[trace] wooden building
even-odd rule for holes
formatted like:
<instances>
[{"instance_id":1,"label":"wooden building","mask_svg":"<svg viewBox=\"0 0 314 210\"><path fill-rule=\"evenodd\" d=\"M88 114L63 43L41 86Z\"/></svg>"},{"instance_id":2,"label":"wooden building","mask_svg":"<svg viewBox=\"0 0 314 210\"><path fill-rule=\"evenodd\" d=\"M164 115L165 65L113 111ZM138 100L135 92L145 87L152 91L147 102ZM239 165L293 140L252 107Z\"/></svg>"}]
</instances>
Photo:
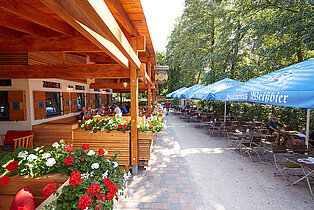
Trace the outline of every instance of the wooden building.
<instances>
[{"instance_id":1,"label":"wooden building","mask_svg":"<svg viewBox=\"0 0 314 210\"><path fill-rule=\"evenodd\" d=\"M148 112L151 113L151 103L156 97L157 86L155 80L155 54L140 0L16 0L12 1L0 1L0 135L9 130L29 130L48 122L55 121L71 122L79 113L82 106L94 108L102 104L110 102L112 93L131 92L131 121L132 125L130 147L130 163L136 171L139 161L139 151L137 127L138 117L138 93L147 91L148 97ZM39 144L45 144L39 140Z\"/></svg>"}]
</instances>

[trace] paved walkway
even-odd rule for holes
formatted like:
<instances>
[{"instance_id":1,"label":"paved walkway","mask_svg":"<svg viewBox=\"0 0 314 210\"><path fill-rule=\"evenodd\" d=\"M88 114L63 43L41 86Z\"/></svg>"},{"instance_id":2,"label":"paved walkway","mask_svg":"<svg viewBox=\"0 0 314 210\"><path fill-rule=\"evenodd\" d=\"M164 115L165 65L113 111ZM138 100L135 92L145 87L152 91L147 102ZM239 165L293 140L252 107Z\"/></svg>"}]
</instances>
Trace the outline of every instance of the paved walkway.
<instances>
[{"instance_id":1,"label":"paved walkway","mask_svg":"<svg viewBox=\"0 0 314 210\"><path fill-rule=\"evenodd\" d=\"M182 209L198 209L204 205L202 199L198 193L197 186L190 173L189 167L185 159L180 154L180 146L178 142L174 137L173 129L169 128L158 134L158 139L154 143L153 150L148 168L140 170L138 175L134 176L131 181L131 185L129 187L133 189L134 193L130 198L120 200L117 204L118 209L173 209L177 210Z\"/></svg>"},{"instance_id":2,"label":"paved walkway","mask_svg":"<svg viewBox=\"0 0 314 210\"><path fill-rule=\"evenodd\" d=\"M178 115L170 114L166 119L166 127L163 132L158 134L158 138L154 143L151 159L147 168L132 178L130 186L134 191L134 194L126 199L120 200L117 204L118 209L208 209L304 209L314 209L314 204L305 185L287 187L281 177L272 177L275 170L274 166L269 163L261 162L254 163L250 161L248 157L244 157L227 147L227 143L218 138L212 138L201 130L194 128L191 124L179 119Z\"/></svg>"}]
</instances>

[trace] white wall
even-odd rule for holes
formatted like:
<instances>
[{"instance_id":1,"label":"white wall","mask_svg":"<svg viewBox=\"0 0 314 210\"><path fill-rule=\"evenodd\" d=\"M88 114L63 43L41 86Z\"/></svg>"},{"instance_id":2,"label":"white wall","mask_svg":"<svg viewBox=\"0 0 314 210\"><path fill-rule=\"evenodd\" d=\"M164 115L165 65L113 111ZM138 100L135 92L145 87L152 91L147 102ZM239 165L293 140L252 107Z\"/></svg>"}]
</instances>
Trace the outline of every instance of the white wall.
<instances>
[{"instance_id":1,"label":"white wall","mask_svg":"<svg viewBox=\"0 0 314 210\"><path fill-rule=\"evenodd\" d=\"M66 114L39 120L35 120L35 113L33 91L39 91L62 92L66 92L89 93L103 93L99 92L92 90L94 89L89 89L89 85L87 84L70 81L66 80L54 79L12 79L12 87L0 87L0 90L6 91L11 90L25 90L27 121L0 121L0 134L5 134L7 130L31 130L33 125L39 124L45 122L53 121L54 120L66 118L71 116L78 115L80 112ZM43 88L43 81L56 82L60 83L61 88ZM68 90L68 85L74 86L77 85L85 86L85 90L74 90L72 91ZM62 109L62 99L61 101L61 111Z\"/></svg>"}]
</instances>

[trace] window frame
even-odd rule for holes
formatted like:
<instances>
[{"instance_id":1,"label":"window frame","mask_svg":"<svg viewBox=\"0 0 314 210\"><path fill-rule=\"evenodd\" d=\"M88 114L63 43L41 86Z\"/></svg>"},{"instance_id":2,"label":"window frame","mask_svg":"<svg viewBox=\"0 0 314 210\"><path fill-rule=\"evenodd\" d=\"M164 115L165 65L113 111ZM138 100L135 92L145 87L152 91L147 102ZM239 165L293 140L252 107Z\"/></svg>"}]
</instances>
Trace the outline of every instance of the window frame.
<instances>
[{"instance_id":1,"label":"window frame","mask_svg":"<svg viewBox=\"0 0 314 210\"><path fill-rule=\"evenodd\" d=\"M46 112L46 116L47 118L50 117L61 115L61 96L60 92L57 92L45 91L45 98ZM59 109L59 111L57 112L51 113L53 114L48 114L47 111L47 104L46 93L52 94L56 94L58 95L57 100L57 105Z\"/></svg>"},{"instance_id":2,"label":"window frame","mask_svg":"<svg viewBox=\"0 0 314 210\"><path fill-rule=\"evenodd\" d=\"M79 106L78 107L78 111L81 111L84 106L85 108L86 104L85 97L85 93L77 93L77 104L78 106L80 104L78 98L79 100L79 95L83 96L82 97L83 106L82 104L80 109Z\"/></svg>"},{"instance_id":3,"label":"window frame","mask_svg":"<svg viewBox=\"0 0 314 210\"><path fill-rule=\"evenodd\" d=\"M100 94L95 93L95 108L99 108L101 106L100 99ZM98 103L97 104L97 102L98 102Z\"/></svg>"},{"instance_id":4,"label":"window frame","mask_svg":"<svg viewBox=\"0 0 314 210\"><path fill-rule=\"evenodd\" d=\"M9 100L8 100L7 101L8 112L8 116L0 116L0 121L10 121L10 117L9 104ZM4 91L6 90L2 91L1 89L0 94L2 92L6 92L7 94L7 100L8 98L9 96L9 91Z\"/></svg>"}]
</instances>

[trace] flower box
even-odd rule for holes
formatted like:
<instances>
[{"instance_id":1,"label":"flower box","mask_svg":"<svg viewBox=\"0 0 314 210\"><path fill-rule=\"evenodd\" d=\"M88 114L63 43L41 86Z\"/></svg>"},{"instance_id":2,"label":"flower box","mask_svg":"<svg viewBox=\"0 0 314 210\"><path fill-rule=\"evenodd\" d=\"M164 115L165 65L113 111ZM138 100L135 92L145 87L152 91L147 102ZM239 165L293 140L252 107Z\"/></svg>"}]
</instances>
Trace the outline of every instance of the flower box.
<instances>
[{"instance_id":1,"label":"flower box","mask_svg":"<svg viewBox=\"0 0 314 210\"><path fill-rule=\"evenodd\" d=\"M48 175L45 175L41 177L31 178L23 177L18 175L13 177L10 177L10 180L7 185L0 185L0 209L9 209L17 191L21 188L27 186L30 188L34 197L35 203L36 206L40 205L47 197L43 195L43 189L47 184L55 182L58 186L59 185L63 184L69 178L65 175L59 174L52 174Z\"/></svg>"},{"instance_id":2,"label":"flower box","mask_svg":"<svg viewBox=\"0 0 314 210\"><path fill-rule=\"evenodd\" d=\"M155 141L157 137L157 133L149 132L138 132L139 153L139 157L140 165L145 166L147 166L150 159L151 150L153 142L154 139Z\"/></svg>"},{"instance_id":3,"label":"flower box","mask_svg":"<svg viewBox=\"0 0 314 210\"><path fill-rule=\"evenodd\" d=\"M74 149L81 148L83 144L89 144L90 148L98 152L98 149L101 148L105 149L109 152L108 157L115 155L112 153L118 151L122 154L117 157L119 161L119 165L128 166L130 158L130 131L127 131L124 133L120 131L112 131L109 133L106 131L101 131L94 133L88 130L83 130L77 129L73 131L73 145Z\"/></svg>"}]
</instances>

